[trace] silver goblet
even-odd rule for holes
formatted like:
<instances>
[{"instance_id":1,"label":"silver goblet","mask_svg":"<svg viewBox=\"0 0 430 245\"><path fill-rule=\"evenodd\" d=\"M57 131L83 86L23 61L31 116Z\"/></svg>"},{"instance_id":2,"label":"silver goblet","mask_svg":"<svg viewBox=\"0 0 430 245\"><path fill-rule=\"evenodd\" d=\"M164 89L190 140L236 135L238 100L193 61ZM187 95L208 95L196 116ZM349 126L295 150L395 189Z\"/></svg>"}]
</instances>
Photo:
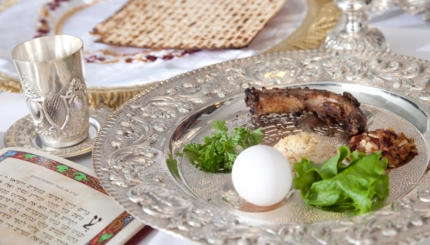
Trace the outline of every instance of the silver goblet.
<instances>
[{"instance_id":1,"label":"silver goblet","mask_svg":"<svg viewBox=\"0 0 430 245\"><path fill-rule=\"evenodd\" d=\"M378 29L368 27L368 17L372 0L335 0L336 4L342 12L342 16L341 19L337 25L327 36L321 48L325 49L340 50L369 50L384 51L388 50L388 45L384 36Z\"/></svg>"},{"instance_id":2,"label":"silver goblet","mask_svg":"<svg viewBox=\"0 0 430 245\"><path fill-rule=\"evenodd\" d=\"M60 148L67 147L78 144L88 137L89 123L89 112L85 81L83 75L83 66L82 62L83 50L83 44L81 40L73 36L65 35L59 35L55 36L49 36L33 39L17 45L12 51L12 57L21 81L22 86L28 107L34 123L37 134L43 145L52 148Z\"/></svg>"}]
</instances>

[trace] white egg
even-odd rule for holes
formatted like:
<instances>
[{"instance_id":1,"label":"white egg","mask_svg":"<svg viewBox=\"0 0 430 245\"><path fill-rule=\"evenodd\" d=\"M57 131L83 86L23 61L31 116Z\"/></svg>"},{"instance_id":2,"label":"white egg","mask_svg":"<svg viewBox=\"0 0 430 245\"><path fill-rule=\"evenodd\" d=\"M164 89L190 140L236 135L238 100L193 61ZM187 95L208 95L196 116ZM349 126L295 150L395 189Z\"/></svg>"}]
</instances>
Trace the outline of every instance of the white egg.
<instances>
[{"instance_id":1,"label":"white egg","mask_svg":"<svg viewBox=\"0 0 430 245\"><path fill-rule=\"evenodd\" d=\"M285 198L291 187L292 183L292 172L288 160L279 151L272 147L265 145L256 145L246 149L239 154L234 163L232 170L232 181L235 189L240 196L248 202L258 206L270 206L276 204Z\"/></svg>"}]
</instances>

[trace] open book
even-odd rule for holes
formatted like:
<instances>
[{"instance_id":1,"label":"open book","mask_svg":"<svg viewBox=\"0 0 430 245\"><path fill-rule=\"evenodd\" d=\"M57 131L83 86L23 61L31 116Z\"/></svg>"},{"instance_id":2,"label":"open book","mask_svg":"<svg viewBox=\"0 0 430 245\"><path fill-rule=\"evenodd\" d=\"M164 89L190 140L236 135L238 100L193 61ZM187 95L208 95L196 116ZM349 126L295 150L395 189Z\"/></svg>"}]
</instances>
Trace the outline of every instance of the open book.
<instances>
[{"instance_id":1,"label":"open book","mask_svg":"<svg viewBox=\"0 0 430 245\"><path fill-rule=\"evenodd\" d=\"M67 160L44 153L32 150L15 148L8 148L0 150L0 244L122 244L128 240L144 226L121 208L101 187L92 170Z\"/></svg>"}]
</instances>

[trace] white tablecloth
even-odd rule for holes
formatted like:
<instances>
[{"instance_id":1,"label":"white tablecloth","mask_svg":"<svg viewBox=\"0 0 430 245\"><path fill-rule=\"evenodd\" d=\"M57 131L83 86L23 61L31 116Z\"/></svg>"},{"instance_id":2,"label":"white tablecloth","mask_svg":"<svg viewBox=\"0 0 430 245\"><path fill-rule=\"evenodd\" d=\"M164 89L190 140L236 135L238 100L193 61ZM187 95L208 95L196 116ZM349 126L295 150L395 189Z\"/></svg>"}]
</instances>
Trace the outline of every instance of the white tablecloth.
<instances>
[{"instance_id":1,"label":"white tablecloth","mask_svg":"<svg viewBox=\"0 0 430 245\"><path fill-rule=\"evenodd\" d=\"M426 23L421 16L413 16L406 14L399 10L393 10L382 15L373 17L371 21L371 25L379 28L384 34L391 48L392 52L408 55L424 59L430 60L430 23ZM24 96L21 94L3 93L0 93L0 110L1 114L0 127L0 132L4 132L17 120L24 116L28 113L25 103ZM161 231L154 230L143 240L138 244L192 244L192 243ZM92 168L90 157L74 159L78 162ZM2 133L0 133L0 138L2 138ZM421 244L427 244L426 241ZM0 147L3 145L0 142Z\"/></svg>"}]
</instances>

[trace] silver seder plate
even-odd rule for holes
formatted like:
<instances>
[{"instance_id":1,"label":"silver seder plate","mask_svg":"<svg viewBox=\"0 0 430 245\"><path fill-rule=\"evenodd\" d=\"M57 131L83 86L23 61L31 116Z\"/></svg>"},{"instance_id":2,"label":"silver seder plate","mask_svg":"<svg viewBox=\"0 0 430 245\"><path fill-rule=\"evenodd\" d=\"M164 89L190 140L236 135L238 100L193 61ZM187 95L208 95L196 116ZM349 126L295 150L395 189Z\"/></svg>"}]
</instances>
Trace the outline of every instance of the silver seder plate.
<instances>
[{"instance_id":1,"label":"silver seder plate","mask_svg":"<svg viewBox=\"0 0 430 245\"><path fill-rule=\"evenodd\" d=\"M113 114L100 131L93 150L94 168L105 190L117 200L125 209L145 224L200 243L217 244L242 243L249 244L380 244L411 243L430 237L430 178L426 173L430 157L428 144L430 139L429 125L430 99L430 62L390 53L359 52L291 51L282 53L268 54L225 62L189 72L162 82L148 93L142 94L129 101ZM188 143L199 141L210 133L213 120L226 120L228 127L247 126L252 127L249 113L244 102L244 89L252 86L259 87L282 87L296 86L330 90L337 93L350 92L360 101L362 110L368 115L368 129L391 127L415 139L419 153L411 162L390 172L390 195L385 206L377 211L363 215L351 217L338 213L318 210L305 205L301 199L299 191L292 191L286 200L276 209L264 212L249 212L241 209L241 201L232 187L230 174L210 174L199 171L185 160L173 154ZM267 131L266 142L273 144L279 137L301 129L277 124ZM172 153L174 161L166 161Z\"/></svg>"}]
</instances>

